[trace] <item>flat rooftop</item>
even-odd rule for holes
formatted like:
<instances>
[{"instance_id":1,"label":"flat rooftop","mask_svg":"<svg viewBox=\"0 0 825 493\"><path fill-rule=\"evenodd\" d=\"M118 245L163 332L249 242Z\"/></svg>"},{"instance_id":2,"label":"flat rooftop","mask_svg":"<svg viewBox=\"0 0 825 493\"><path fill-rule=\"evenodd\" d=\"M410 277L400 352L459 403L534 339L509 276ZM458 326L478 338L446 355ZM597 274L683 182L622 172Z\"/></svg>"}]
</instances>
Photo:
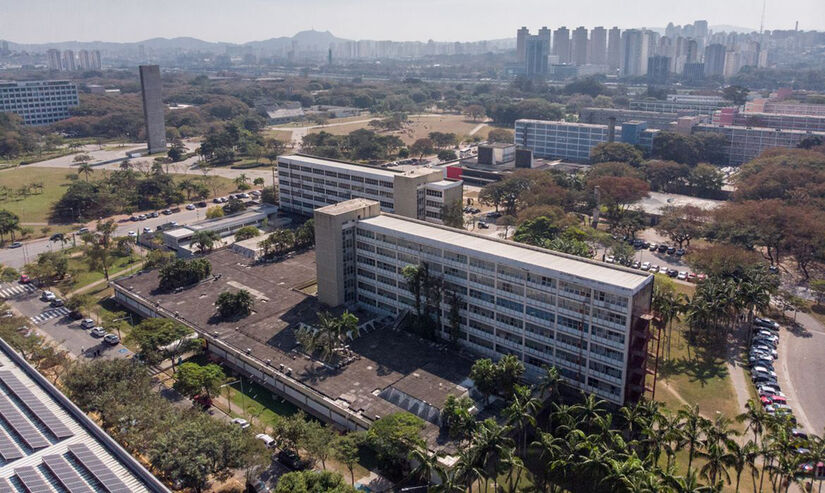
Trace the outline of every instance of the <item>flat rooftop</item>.
<instances>
[{"instance_id":1,"label":"flat rooftop","mask_svg":"<svg viewBox=\"0 0 825 493\"><path fill-rule=\"evenodd\" d=\"M464 232L451 228L435 225L421 221L413 220L394 215L383 213L377 216L360 220L358 224L364 224L392 231L394 235L438 242L448 247L452 246L464 252L472 250L477 257L484 258L497 257L524 264L525 269L537 266L570 276L584 279L635 292L649 282L650 275L623 268L610 266L601 262L574 257L549 250L531 247L509 241L493 239L487 236Z\"/></svg>"},{"instance_id":2,"label":"flat rooftop","mask_svg":"<svg viewBox=\"0 0 825 493\"><path fill-rule=\"evenodd\" d=\"M300 322L311 324L317 320L317 313L324 309L315 296L303 292L314 283L316 274L315 251L309 251L275 263L250 265L250 260L228 249L220 249L204 257L210 261L215 278L177 293L157 291L158 275L156 270L115 280L119 286L164 308L226 343L262 361L269 359L276 369L280 364L293 370L292 377L324 395L334 402L371 420L404 410L379 396L380 392L391 387L439 407L450 394L461 396L473 361L457 353L403 331L394 331L375 320L376 328L349 342L350 349L360 357L340 369L334 370L298 352L294 332ZM239 320L226 321L217 317L214 303L221 291L245 289L253 295L255 302L252 314ZM432 448L448 445L449 441L440 437L438 427L428 422L424 434ZM359 322L364 323L374 316L365 312L358 312Z\"/></svg>"},{"instance_id":3,"label":"flat rooftop","mask_svg":"<svg viewBox=\"0 0 825 493\"><path fill-rule=\"evenodd\" d=\"M390 178L399 174L399 173L373 166L362 165L334 160L326 159L318 157L297 154L295 155L280 156L279 161L284 161L309 164L321 166L328 166L354 172L371 173L380 176Z\"/></svg>"},{"instance_id":4,"label":"flat rooftop","mask_svg":"<svg viewBox=\"0 0 825 493\"><path fill-rule=\"evenodd\" d=\"M25 491L19 485L24 485L26 491L54 491L47 484L71 484L70 491L93 491L168 492L167 488L155 478L79 409L8 346L4 341L0 342L0 446L0 491Z\"/></svg>"}]
</instances>

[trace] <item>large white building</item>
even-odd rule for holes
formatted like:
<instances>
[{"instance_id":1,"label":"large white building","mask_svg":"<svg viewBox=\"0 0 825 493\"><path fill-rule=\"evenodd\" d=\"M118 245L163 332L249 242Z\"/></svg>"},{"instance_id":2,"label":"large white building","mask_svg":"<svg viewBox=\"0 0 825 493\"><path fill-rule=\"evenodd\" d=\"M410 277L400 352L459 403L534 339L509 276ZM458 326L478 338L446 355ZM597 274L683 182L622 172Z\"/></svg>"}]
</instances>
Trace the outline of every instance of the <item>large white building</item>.
<instances>
[{"instance_id":1,"label":"large white building","mask_svg":"<svg viewBox=\"0 0 825 493\"><path fill-rule=\"evenodd\" d=\"M309 216L317 208L355 198L366 198L379 202L383 211L440 223L442 218L442 210L445 205L463 202L463 185L461 181L445 180L442 169L421 167L399 170L362 165L298 154L278 157L278 179L280 208L286 211Z\"/></svg>"},{"instance_id":2,"label":"large white building","mask_svg":"<svg viewBox=\"0 0 825 493\"><path fill-rule=\"evenodd\" d=\"M0 81L0 112L10 112L18 114L26 125L43 125L52 123L70 117L69 109L79 104L77 86L69 81L59 80L51 81L21 81L17 82L5 81Z\"/></svg>"},{"instance_id":3,"label":"large white building","mask_svg":"<svg viewBox=\"0 0 825 493\"><path fill-rule=\"evenodd\" d=\"M394 316L415 313L415 301L401 272L407 265L426 266L431 280L443 283L439 334L447 340L452 329L460 345L476 353L496 359L510 353L525 363L528 378L537 378L546 366L557 366L567 383L617 404L638 400L644 391L649 313L654 276L573 256L389 214L382 214L379 202L355 199L315 210L317 279L319 301L329 306L356 305L367 310ZM452 304L459 305L458 334L451 325Z\"/></svg>"}]
</instances>

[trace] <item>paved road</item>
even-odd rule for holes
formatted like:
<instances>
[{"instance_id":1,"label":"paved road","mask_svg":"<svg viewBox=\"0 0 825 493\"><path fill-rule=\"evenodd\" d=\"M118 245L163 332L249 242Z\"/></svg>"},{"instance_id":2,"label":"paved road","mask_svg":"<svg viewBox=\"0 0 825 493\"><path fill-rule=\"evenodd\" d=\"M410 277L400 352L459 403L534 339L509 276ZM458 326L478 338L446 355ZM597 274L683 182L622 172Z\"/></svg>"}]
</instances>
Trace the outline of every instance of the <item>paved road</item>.
<instances>
[{"instance_id":1,"label":"paved road","mask_svg":"<svg viewBox=\"0 0 825 493\"><path fill-rule=\"evenodd\" d=\"M102 339L92 337L88 331L81 328L80 323L67 317L69 310L64 307L53 308L47 303L40 300L40 290L28 288L22 291L13 288L20 286L13 283L0 283L0 294L5 294L15 293L4 300L30 321L29 326L33 327L62 346L76 357L93 358L96 351L100 352L98 357L111 359L131 357L132 353L128 349L121 345L112 346L104 343Z\"/></svg>"},{"instance_id":2,"label":"paved road","mask_svg":"<svg viewBox=\"0 0 825 493\"><path fill-rule=\"evenodd\" d=\"M783 329L780 336L779 357L777 361L776 370L784 392L792 399L791 404L801 424L805 425L807 431L821 435L825 426L825 394L822 390L822 383L825 379L825 327L817 320L805 313L797 313L797 320L801 327L797 329ZM793 312L785 312L788 317L793 318Z\"/></svg>"}]
</instances>

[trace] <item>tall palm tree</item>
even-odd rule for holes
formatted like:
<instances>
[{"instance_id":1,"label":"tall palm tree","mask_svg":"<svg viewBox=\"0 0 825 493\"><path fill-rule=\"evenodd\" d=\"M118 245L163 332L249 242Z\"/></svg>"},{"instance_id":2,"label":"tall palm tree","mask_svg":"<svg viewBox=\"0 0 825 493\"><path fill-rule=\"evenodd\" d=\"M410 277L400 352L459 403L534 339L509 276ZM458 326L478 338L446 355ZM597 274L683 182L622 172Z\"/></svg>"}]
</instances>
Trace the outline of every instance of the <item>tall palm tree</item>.
<instances>
[{"instance_id":1,"label":"tall palm tree","mask_svg":"<svg viewBox=\"0 0 825 493\"><path fill-rule=\"evenodd\" d=\"M524 386L516 385L514 391L511 404L503 410L503 415L509 424L519 430L521 435L521 445L520 449L522 453L526 451L527 443L527 436L529 429L536 425L536 420L535 416L540 404L539 400L533 397L529 388Z\"/></svg>"},{"instance_id":2,"label":"tall palm tree","mask_svg":"<svg viewBox=\"0 0 825 493\"><path fill-rule=\"evenodd\" d=\"M741 476L746 466L754 467L756 458L758 457L758 447L754 441L749 441L742 446L733 440L729 440L726 445L730 454L730 459L728 464L733 468L736 474L735 487L735 493L739 492Z\"/></svg>"},{"instance_id":3,"label":"tall palm tree","mask_svg":"<svg viewBox=\"0 0 825 493\"><path fill-rule=\"evenodd\" d=\"M508 436L511 429L509 426L501 426L492 419L487 419L481 423L475 430L471 439L470 448L477 460L477 464L483 472L485 483L485 490L490 477L493 477L495 489L497 489L497 474L499 471L499 466L498 461L507 453L507 449L512 447L512 440Z\"/></svg>"},{"instance_id":4,"label":"tall palm tree","mask_svg":"<svg viewBox=\"0 0 825 493\"><path fill-rule=\"evenodd\" d=\"M679 415L682 419L683 425L681 430L685 443L689 448L689 453L687 469L687 475L690 475L693 460L696 449L701 444L702 434L702 426L704 418L699 415L698 404L691 406L685 406L679 411Z\"/></svg>"},{"instance_id":5,"label":"tall palm tree","mask_svg":"<svg viewBox=\"0 0 825 493\"><path fill-rule=\"evenodd\" d=\"M548 398L554 398L558 393L558 387L561 382L562 384L562 378L558 369L554 366L544 366L544 372L538 382L537 387L541 399L544 400Z\"/></svg>"},{"instance_id":6,"label":"tall palm tree","mask_svg":"<svg viewBox=\"0 0 825 493\"><path fill-rule=\"evenodd\" d=\"M825 439L814 435L810 437L808 447L809 451L806 455L808 460L810 460L814 465L814 470L811 478L816 478L818 470L818 465L823 462L825 462ZM821 492L823 480L825 477L819 476L818 492Z\"/></svg>"},{"instance_id":7,"label":"tall palm tree","mask_svg":"<svg viewBox=\"0 0 825 493\"><path fill-rule=\"evenodd\" d=\"M445 470L438 460L444 456L444 452L431 453L424 447L415 447L410 451L408 459L412 462L417 464L411 472L411 476L429 485L431 484L433 475L436 475L443 479L445 475Z\"/></svg>"},{"instance_id":8,"label":"tall palm tree","mask_svg":"<svg viewBox=\"0 0 825 493\"><path fill-rule=\"evenodd\" d=\"M706 461L700 468L700 474L707 479L712 487L721 489L720 484L724 482L730 484L730 476L727 467L734 459L731 453L723 443L713 442L702 450L697 451L697 455Z\"/></svg>"},{"instance_id":9,"label":"tall palm tree","mask_svg":"<svg viewBox=\"0 0 825 493\"><path fill-rule=\"evenodd\" d=\"M712 486L702 485L699 481L696 471L691 472L693 473L688 473L684 476L675 476L668 474L665 475L665 484L675 493L709 493L714 491Z\"/></svg>"},{"instance_id":10,"label":"tall palm tree","mask_svg":"<svg viewBox=\"0 0 825 493\"><path fill-rule=\"evenodd\" d=\"M89 181L89 177L94 171L94 169L89 162L82 162L78 167L78 173L84 175L87 182Z\"/></svg>"},{"instance_id":11,"label":"tall palm tree","mask_svg":"<svg viewBox=\"0 0 825 493\"><path fill-rule=\"evenodd\" d=\"M587 425L586 429L590 430L597 417L604 413L603 407L606 403L604 400L598 399L593 393L587 394L583 402L572 406L571 410L572 414L576 415L579 420Z\"/></svg>"},{"instance_id":12,"label":"tall palm tree","mask_svg":"<svg viewBox=\"0 0 825 493\"><path fill-rule=\"evenodd\" d=\"M736 420L739 422L747 422L746 431L750 430L754 435L754 442L759 443L759 435L762 434L767 424L769 415L764 412L764 408L751 399L747 403L745 412L737 416Z\"/></svg>"}]
</instances>

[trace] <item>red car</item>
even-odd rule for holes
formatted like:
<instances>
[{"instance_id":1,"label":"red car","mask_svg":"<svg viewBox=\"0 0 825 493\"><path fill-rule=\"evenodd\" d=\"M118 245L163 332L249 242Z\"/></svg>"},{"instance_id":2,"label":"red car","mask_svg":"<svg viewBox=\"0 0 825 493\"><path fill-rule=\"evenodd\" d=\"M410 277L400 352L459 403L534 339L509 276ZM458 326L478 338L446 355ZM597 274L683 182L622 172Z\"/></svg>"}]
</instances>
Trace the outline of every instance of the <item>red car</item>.
<instances>
[{"instance_id":1,"label":"red car","mask_svg":"<svg viewBox=\"0 0 825 493\"><path fill-rule=\"evenodd\" d=\"M19 283L24 284L30 283L32 281L31 280L28 275L24 274L21 274L20 276Z\"/></svg>"}]
</instances>

